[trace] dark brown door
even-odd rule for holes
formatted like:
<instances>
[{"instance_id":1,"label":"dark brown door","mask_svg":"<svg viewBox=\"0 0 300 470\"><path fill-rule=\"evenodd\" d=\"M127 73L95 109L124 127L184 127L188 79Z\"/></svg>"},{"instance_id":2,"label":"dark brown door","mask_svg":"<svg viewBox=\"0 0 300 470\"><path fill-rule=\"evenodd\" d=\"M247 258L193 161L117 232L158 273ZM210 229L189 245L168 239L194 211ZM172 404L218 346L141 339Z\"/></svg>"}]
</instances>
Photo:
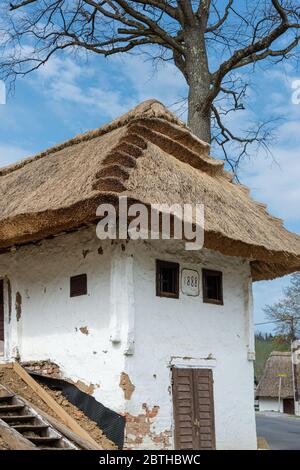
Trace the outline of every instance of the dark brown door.
<instances>
[{"instance_id":1,"label":"dark brown door","mask_svg":"<svg viewBox=\"0 0 300 470\"><path fill-rule=\"evenodd\" d=\"M0 341L4 341L4 287L3 280L0 280Z\"/></svg>"},{"instance_id":2,"label":"dark brown door","mask_svg":"<svg viewBox=\"0 0 300 470\"><path fill-rule=\"evenodd\" d=\"M173 368L173 400L174 412L175 434L175 444L176 450L187 449L215 449L214 409L213 394L213 384L212 371L209 369L183 369Z\"/></svg>"},{"instance_id":3,"label":"dark brown door","mask_svg":"<svg viewBox=\"0 0 300 470\"><path fill-rule=\"evenodd\" d=\"M292 399L283 399L283 412L289 414L294 414L294 400Z\"/></svg>"}]
</instances>

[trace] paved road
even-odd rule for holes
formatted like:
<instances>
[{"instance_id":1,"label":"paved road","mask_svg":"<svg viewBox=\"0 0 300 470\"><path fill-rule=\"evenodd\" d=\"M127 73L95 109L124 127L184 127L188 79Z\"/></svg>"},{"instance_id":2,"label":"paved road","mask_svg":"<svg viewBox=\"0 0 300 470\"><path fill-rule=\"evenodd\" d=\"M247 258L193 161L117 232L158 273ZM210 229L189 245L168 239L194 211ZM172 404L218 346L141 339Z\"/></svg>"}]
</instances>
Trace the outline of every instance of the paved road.
<instances>
[{"instance_id":1,"label":"paved road","mask_svg":"<svg viewBox=\"0 0 300 470\"><path fill-rule=\"evenodd\" d=\"M300 450L300 417L292 417L292 416L275 413L257 413L256 417L257 435L265 438L272 450Z\"/></svg>"}]
</instances>

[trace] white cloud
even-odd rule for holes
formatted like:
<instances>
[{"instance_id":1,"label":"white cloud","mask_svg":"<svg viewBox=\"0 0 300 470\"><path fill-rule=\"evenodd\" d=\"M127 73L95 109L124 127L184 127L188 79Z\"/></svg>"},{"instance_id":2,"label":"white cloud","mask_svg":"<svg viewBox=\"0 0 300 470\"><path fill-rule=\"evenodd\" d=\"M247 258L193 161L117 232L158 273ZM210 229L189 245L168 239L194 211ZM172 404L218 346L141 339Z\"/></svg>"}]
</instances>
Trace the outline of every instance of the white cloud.
<instances>
[{"instance_id":1,"label":"white cloud","mask_svg":"<svg viewBox=\"0 0 300 470\"><path fill-rule=\"evenodd\" d=\"M155 71L153 68L153 64L151 60L146 61L138 56L130 56L120 57L122 56L115 58L115 63L120 64L120 72L126 76L132 87L138 101L143 101L147 99L154 98L159 99L167 105L171 105L179 99L187 95L187 88L185 80L183 76L173 64L169 62L158 63Z\"/></svg>"},{"instance_id":2,"label":"white cloud","mask_svg":"<svg viewBox=\"0 0 300 470\"><path fill-rule=\"evenodd\" d=\"M270 281L263 281L254 283L253 287L254 299L254 319L255 323L263 323L269 320L266 318L263 310L266 305L271 305L277 302L283 298L284 290L289 284L290 280L290 276L285 276L285 277L278 279ZM268 324L266 325L259 325L255 326L256 331L269 332L274 328L274 324Z\"/></svg>"},{"instance_id":3,"label":"white cloud","mask_svg":"<svg viewBox=\"0 0 300 470\"><path fill-rule=\"evenodd\" d=\"M293 121L282 125L278 133L278 139L282 144L271 148L273 158L267 157L260 152L257 156L246 162L242 175L243 180L252 190L255 197L259 200L268 204L271 212L287 221L300 222L300 214L299 210L300 198L300 187L299 183L300 167L299 149L300 147L300 124Z\"/></svg>"},{"instance_id":4,"label":"white cloud","mask_svg":"<svg viewBox=\"0 0 300 470\"><path fill-rule=\"evenodd\" d=\"M49 101L55 104L57 110L59 105L63 108L67 105L76 105L76 113L96 113L101 117L112 118L119 114L125 113L132 104L133 107L133 101L129 98L122 96L122 93L107 80L106 73L97 75L97 70L92 62L87 68L86 64L79 63L70 57L63 59L59 57L53 57L45 66L38 70L37 74L32 83L42 93L47 96ZM72 113L72 109L67 110Z\"/></svg>"},{"instance_id":5,"label":"white cloud","mask_svg":"<svg viewBox=\"0 0 300 470\"><path fill-rule=\"evenodd\" d=\"M5 105L6 103L6 87L4 81L0 80L0 105Z\"/></svg>"},{"instance_id":6,"label":"white cloud","mask_svg":"<svg viewBox=\"0 0 300 470\"><path fill-rule=\"evenodd\" d=\"M53 56L48 62L37 70L37 75L40 79L51 80L59 78L68 82L73 81L84 74L83 66L82 66L70 57L66 56L63 60L62 58ZM84 72L87 73L87 71Z\"/></svg>"},{"instance_id":7,"label":"white cloud","mask_svg":"<svg viewBox=\"0 0 300 470\"><path fill-rule=\"evenodd\" d=\"M10 164L29 155L29 151L21 147L12 145L8 145L3 144L5 145L0 145L0 167L2 167Z\"/></svg>"},{"instance_id":8,"label":"white cloud","mask_svg":"<svg viewBox=\"0 0 300 470\"><path fill-rule=\"evenodd\" d=\"M140 102L150 98L159 99L169 106L186 94L186 85L183 78L174 65L167 63L158 64L157 69L154 73L152 63L145 61L140 57L127 55L113 58L106 62L98 58L89 62L88 66L84 63L79 63L69 56L63 59L59 57L53 57L41 68L37 72L32 84L51 101L62 106L76 104L76 112L96 113L103 118L111 119L127 111Z\"/></svg>"}]
</instances>

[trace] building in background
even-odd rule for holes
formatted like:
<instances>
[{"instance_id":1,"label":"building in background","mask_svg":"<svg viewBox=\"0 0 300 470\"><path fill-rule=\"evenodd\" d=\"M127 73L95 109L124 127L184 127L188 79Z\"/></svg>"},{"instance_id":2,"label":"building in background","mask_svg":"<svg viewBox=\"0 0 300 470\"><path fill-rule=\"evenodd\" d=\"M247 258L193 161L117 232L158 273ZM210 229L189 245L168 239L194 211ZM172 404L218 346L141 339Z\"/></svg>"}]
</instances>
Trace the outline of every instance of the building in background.
<instances>
[{"instance_id":1,"label":"building in background","mask_svg":"<svg viewBox=\"0 0 300 470\"><path fill-rule=\"evenodd\" d=\"M297 368L293 365L290 352L273 351L270 355L266 362L262 376L257 387L256 394L259 404L259 411L273 411L291 414L299 414L298 406L294 407L294 395L296 385L299 393L300 391L300 368L298 364ZM294 376L294 372L296 372L296 376Z\"/></svg>"}]
</instances>

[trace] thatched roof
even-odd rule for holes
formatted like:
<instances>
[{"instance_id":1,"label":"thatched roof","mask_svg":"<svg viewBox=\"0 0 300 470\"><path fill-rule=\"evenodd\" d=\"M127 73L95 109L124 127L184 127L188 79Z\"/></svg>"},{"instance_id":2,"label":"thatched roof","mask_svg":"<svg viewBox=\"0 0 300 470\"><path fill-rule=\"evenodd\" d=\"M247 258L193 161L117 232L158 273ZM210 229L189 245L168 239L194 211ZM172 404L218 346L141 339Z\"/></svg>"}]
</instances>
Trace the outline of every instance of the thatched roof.
<instances>
[{"instance_id":1,"label":"thatched roof","mask_svg":"<svg viewBox=\"0 0 300 470\"><path fill-rule=\"evenodd\" d=\"M108 200L117 202L120 194L144 203L205 203L205 246L228 255L244 257L251 261L254 280L274 278L300 269L300 237L289 232L283 228L282 221L269 215L265 206L252 200L247 188L233 183L230 174L224 171L222 162L209 156L210 147L193 135L185 125L159 102L152 100L143 103L125 115L100 129L81 135L35 156L0 170L0 249L36 240L95 221L96 209L100 202Z\"/></svg>"},{"instance_id":2,"label":"thatched roof","mask_svg":"<svg viewBox=\"0 0 300 470\"><path fill-rule=\"evenodd\" d=\"M293 389L293 375L291 353L287 352L273 351L270 355L266 362L263 374L258 385L256 393L258 397L263 397L278 398L279 388L279 379L278 374L286 374L287 376L281 378L281 398L293 398L294 394ZM297 365L297 383L299 394L300 392L300 369Z\"/></svg>"}]
</instances>

